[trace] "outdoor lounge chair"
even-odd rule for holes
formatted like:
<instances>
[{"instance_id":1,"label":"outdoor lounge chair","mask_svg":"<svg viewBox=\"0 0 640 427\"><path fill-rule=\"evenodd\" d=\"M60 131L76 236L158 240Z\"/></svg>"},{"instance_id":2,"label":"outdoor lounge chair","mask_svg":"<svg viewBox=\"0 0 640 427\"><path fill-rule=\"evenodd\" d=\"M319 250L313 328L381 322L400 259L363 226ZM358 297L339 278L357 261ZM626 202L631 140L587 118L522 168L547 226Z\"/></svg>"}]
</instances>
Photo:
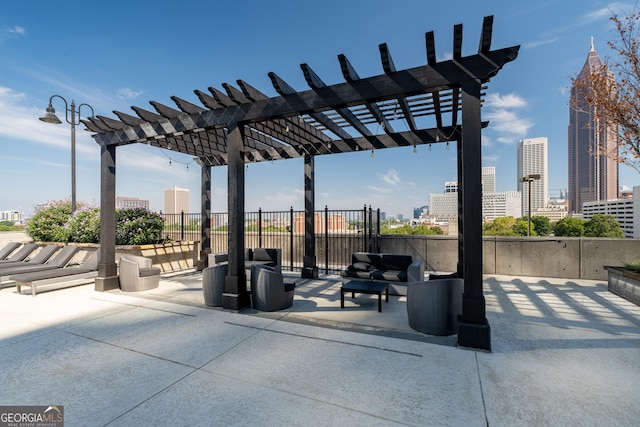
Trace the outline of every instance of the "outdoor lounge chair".
<instances>
[{"instance_id":1,"label":"outdoor lounge chair","mask_svg":"<svg viewBox=\"0 0 640 427\"><path fill-rule=\"evenodd\" d=\"M134 255L124 255L120 257L120 269L119 273L120 289L126 292L131 292L147 290L155 288L159 285L160 273L160 268L152 267L152 259Z\"/></svg>"},{"instance_id":2,"label":"outdoor lounge chair","mask_svg":"<svg viewBox=\"0 0 640 427\"><path fill-rule=\"evenodd\" d=\"M21 246L21 243L17 242L9 242L1 249L0 250L0 260L4 260L15 250L20 246Z\"/></svg>"},{"instance_id":3,"label":"outdoor lounge chair","mask_svg":"<svg viewBox=\"0 0 640 427\"><path fill-rule=\"evenodd\" d=\"M38 250L34 257L21 261L7 262L0 264L0 270L11 267L19 266L24 265L41 265L46 263L61 247L57 245L47 245Z\"/></svg>"},{"instance_id":4,"label":"outdoor lounge chair","mask_svg":"<svg viewBox=\"0 0 640 427\"><path fill-rule=\"evenodd\" d=\"M10 276L17 274L40 271L65 267L73 257L80 249L76 246L65 246L55 254L49 261L44 264L36 264L31 266L29 262L21 263L18 265L11 265L3 267L0 266L0 283L4 284Z\"/></svg>"},{"instance_id":5,"label":"outdoor lounge chair","mask_svg":"<svg viewBox=\"0 0 640 427\"><path fill-rule=\"evenodd\" d=\"M45 289L48 290L65 288L87 283L93 281L98 272L98 252L97 250L90 255L78 266L60 268L19 274L10 276L9 279L15 282L17 291L20 295L23 287L30 287L32 296L36 296L37 291Z\"/></svg>"},{"instance_id":6,"label":"outdoor lounge chair","mask_svg":"<svg viewBox=\"0 0 640 427\"><path fill-rule=\"evenodd\" d=\"M295 283L285 283L281 272L275 271L275 268L267 266L254 264L251 268L252 269L251 290L252 304L254 309L262 311L276 311L285 309L291 307L293 303L295 288Z\"/></svg>"},{"instance_id":7,"label":"outdoor lounge chair","mask_svg":"<svg viewBox=\"0 0 640 427\"><path fill-rule=\"evenodd\" d=\"M38 248L38 244L30 243L25 244L19 249L11 256L3 260L0 260L0 265L8 263L21 262L25 260L28 256Z\"/></svg>"},{"instance_id":8,"label":"outdoor lounge chair","mask_svg":"<svg viewBox=\"0 0 640 427\"><path fill-rule=\"evenodd\" d=\"M464 288L464 280L459 278L446 278L423 281L413 282L408 283L406 305L409 324L411 328L424 333L432 335L445 336L457 333L458 315L462 313L462 296Z\"/></svg>"}]
</instances>

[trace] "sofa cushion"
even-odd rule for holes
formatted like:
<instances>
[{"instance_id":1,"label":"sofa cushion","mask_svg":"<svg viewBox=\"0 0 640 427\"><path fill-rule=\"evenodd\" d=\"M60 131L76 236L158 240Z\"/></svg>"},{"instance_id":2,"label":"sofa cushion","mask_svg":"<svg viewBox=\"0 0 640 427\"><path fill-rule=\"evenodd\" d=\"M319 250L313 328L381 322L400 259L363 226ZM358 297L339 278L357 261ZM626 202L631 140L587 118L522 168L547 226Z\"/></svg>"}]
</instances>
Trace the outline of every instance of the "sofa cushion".
<instances>
[{"instance_id":1,"label":"sofa cushion","mask_svg":"<svg viewBox=\"0 0 640 427\"><path fill-rule=\"evenodd\" d=\"M382 257L382 269L387 270L395 270L406 271L413 261L412 256L408 255L383 254Z\"/></svg>"},{"instance_id":2,"label":"sofa cushion","mask_svg":"<svg viewBox=\"0 0 640 427\"><path fill-rule=\"evenodd\" d=\"M253 256L252 261L264 261L277 262L277 252L275 249L259 248L255 248L253 251Z\"/></svg>"},{"instance_id":3,"label":"sofa cushion","mask_svg":"<svg viewBox=\"0 0 640 427\"><path fill-rule=\"evenodd\" d=\"M349 270L358 271L372 271L376 269L374 266L369 263L365 262L356 262L348 267Z\"/></svg>"},{"instance_id":4,"label":"sofa cushion","mask_svg":"<svg viewBox=\"0 0 640 427\"><path fill-rule=\"evenodd\" d=\"M373 266L373 269L379 269L382 265L382 258L381 254L365 252L356 252L352 254L352 259L351 264L353 265L359 262L364 262L369 264Z\"/></svg>"},{"instance_id":5,"label":"sofa cushion","mask_svg":"<svg viewBox=\"0 0 640 427\"><path fill-rule=\"evenodd\" d=\"M370 271L360 271L345 269L347 270L342 270L339 272L340 276L345 277L363 279L367 280L371 279L371 276L372 272Z\"/></svg>"},{"instance_id":6,"label":"sofa cushion","mask_svg":"<svg viewBox=\"0 0 640 427\"><path fill-rule=\"evenodd\" d=\"M399 282L407 282L408 276L406 271L394 270L378 270L371 272L371 278L375 280L381 280Z\"/></svg>"}]
</instances>

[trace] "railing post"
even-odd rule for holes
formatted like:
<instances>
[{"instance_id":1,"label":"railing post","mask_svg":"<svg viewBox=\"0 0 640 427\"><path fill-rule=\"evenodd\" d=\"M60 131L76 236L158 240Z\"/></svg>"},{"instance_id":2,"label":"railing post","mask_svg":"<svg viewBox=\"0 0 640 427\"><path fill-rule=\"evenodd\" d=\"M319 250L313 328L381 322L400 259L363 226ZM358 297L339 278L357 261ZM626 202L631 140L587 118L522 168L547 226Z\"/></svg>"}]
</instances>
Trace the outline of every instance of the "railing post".
<instances>
[{"instance_id":1,"label":"railing post","mask_svg":"<svg viewBox=\"0 0 640 427\"><path fill-rule=\"evenodd\" d=\"M369 252L373 252L374 247L373 242L373 234L372 213L372 209L370 204L369 207L368 213L369 225L368 231L369 235Z\"/></svg>"},{"instance_id":2,"label":"railing post","mask_svg":"<svg viewBox=\"0 0 640 427\"><path fill-rule=\"evenodd\" d=\"M184 222L185 214L183 210L181 212L181 229L180 236L181 236L180 240L183 241L184 241L185 226Z\"/></svg>"},{"instance_id":3,"label":"railing post","mask_svg":"<svg viewBox=\"0 0 640 427\"><path fill-rule=\"evenodd\" d=\"M380 208L376 209L377 215L376 234L376 253L380 253L380 235L381 230L380 219Z\"/></svg>"},{"instance_id":4,"label":"railing post","mask_svg":"<svg viewBox=\"0 0 640 427\"><path fill-rule=\"evenodd\" d=\"M325 243L324 247L325 255L325 274L328 274L329 254L329 243L328 222L329 224L328 217L328 208L325 204Z\"/></svg>"},{"instance_id":5,"label":"railing post","mask_svg":"<svg viewBox=\"0 0 640 427\"><path fill-rule=\"evenodd\" d=\"M363 215L364 227L362 231L363 237L363 251L366 252L367 250L367 214L366 205L365 203L363 210Z\"/></svg>"},{"instance_id":6,"label":"railing post","mask_svg":"<svg viewBox=\"0 0 640 427\"><path fill-rule=\"evenodd\" d=\"M290 210L290 252L290 271L293 271L294 253L294 214L293 207L291 207Z\"/></svg>"},{"instance_id":7,"label":"railing post","mask_svg":"<svg viewBox=\"0 0 640 427\"><path fill-rule=\"evenodd\" d=\"M259 208L258 213L258 244L261 249L263 247L262 240L262 210L263 209Z\"/></svg>"}]
</instances>

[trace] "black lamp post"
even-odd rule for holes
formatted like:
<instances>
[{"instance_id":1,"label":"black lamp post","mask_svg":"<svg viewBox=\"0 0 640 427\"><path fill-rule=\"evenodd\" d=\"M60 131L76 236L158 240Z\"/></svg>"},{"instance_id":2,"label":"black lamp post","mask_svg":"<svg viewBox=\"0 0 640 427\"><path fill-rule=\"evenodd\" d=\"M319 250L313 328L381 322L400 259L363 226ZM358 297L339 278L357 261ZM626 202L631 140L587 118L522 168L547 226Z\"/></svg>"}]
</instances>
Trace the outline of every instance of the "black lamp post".
<instances>
[{"instance_id":1,"label":"black lamp post","mask_svg":"<svg viewBox=\"0 0 640 427\"><path fill-rule=\"evenodd\" d=\"M68 105L66 99L58 95L54 95L50 97L49 104L44 115L38 119L44 122L54 124L61 124L62 122L55 113L55 110L52 105L52 100L56 97L61 99L65 104L65 119L71 126L71 159L72 181L72 197L71 202L72 212L76 212L76 165L75 142L75 137L76 113L79 122L81 106L85 106L91 109L91 117L94 117L94 109L89 105L84 103L79 105L76 111L74 100L71 101L70 108Z\"/></svg>"},{"instance_id":2,"label":"black lamp post","mask_svg":"<svg viewBox=\"0 0 640 427\"><path fill-rule=\"evenodd\" d=\"M521 178L521 182L528 182L528 232L527 236L531 236L531 183L536 180L540 180L540 174L530 174Z\"/></svg>"}]
</instances>

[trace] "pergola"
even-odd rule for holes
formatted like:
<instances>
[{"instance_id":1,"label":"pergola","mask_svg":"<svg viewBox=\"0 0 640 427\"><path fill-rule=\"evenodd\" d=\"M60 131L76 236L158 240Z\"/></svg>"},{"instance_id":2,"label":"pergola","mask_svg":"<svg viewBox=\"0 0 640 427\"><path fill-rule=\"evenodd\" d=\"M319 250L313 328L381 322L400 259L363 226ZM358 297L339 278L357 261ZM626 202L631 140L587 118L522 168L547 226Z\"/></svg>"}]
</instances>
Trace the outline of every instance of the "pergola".
<instances>
[{"instance_id":1,"label":"pergola","mask_svg":"<svg viewBox=\"0 0 640 427\"><path fill-rule=\"evenodd\" d=\"M176 108L150 100L154 111L132 106L135 115L114 111L117 119L99 116L82 121L101 147L101 235L99 270L94 289L102 291L118 288L117 266L115 260L115 201L116 147L129 144L142 143L194 156L201 166L202 186L202 260L210 250L210 167L228 166L229 263L222 308L239 311L250 304L246 287L244 263L244 176L246 163L304 157L305 207L305 242L302 277L317 277L316 252L314 234L314 160L316 156L456 141L457 145L459 216L459 246L458 275L464 279L463 311L459 322L458 343L464 347L490 350L490 328L485 316L482 271L481 129L488 124L481 121L481 106L486 84L504 65L517 57L519 46L491 50L493 16L484 18L477 54L462 56L462 24L454 25L452 60L437 61L433 31L426 33L426 65L404 70L397 69L386 44L379 45L383 74L362 78L344 55L337 56L345 82L328 85L306 64L300 65L309 89L300 92L275 73L268 73L277 95L270 97L242 80L237 80L237 87L223 82L224 92L210 86L207 91L195 90L201 106L175 96L171 96Z\"/></svg>"}]
</instances>

